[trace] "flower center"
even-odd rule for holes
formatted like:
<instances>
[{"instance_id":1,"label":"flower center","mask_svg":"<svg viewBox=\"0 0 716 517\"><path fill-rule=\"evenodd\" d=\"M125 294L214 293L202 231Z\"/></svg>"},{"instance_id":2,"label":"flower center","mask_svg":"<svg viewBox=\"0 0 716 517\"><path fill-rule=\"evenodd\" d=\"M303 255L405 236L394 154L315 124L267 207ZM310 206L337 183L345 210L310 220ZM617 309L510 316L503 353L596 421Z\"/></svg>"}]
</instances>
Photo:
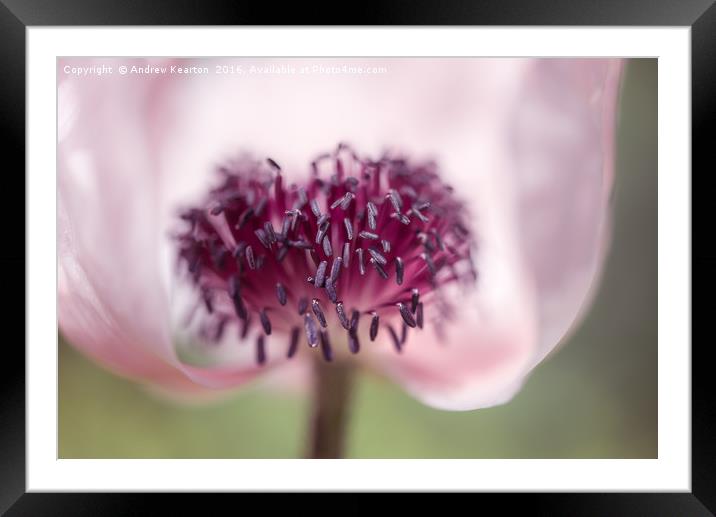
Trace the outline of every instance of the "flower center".
<instances>
[{"instance_id":1,"label":"flower center","mask_svg":"<svg viewBox=\"0 0 716 517\"><path fill-rule=\"evenodd\" d=\"M350 148L340 144L335 152L322 155L312 162L310 178L303 184L286 185L279 165L270 158L263 162L244 160L220 168L221 184L210 192L204 207L185 210L180 216L189 223L189 229L177 236L180 259L185 265L215 329L212 339L219 341L227 323L238 320L241 338L256 330L256 361L263 365L275 352L268 354L269 336L281 335L286 349L279 352L290 358L298 353L302 343L320 350L327 361L333 360L332 335L344 333L350 352L358 353L365 337L373 341L384 331L399 353L406 343L409 329L423 329L428 315L434 310L430 323L438 327L454 307L442 288L449 283L471 284L478 278L470 256L474 239L466 224L466 210L449 185L442 183L435 163L411 164L407 159L386 156L377 161L362 159Z\"/></svg>"}]
</instances>

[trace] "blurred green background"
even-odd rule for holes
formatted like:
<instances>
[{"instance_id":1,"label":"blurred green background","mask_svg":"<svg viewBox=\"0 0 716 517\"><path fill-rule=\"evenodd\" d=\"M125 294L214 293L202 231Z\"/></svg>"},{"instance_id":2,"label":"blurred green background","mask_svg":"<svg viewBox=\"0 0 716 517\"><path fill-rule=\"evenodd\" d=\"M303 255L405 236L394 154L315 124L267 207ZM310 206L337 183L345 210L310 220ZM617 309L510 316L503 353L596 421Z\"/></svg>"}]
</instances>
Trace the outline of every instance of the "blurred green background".
<instances>
[{"instance_id":1,"label":"blurred green background","mask_svg":"<svg viewBox=\"0 0 716 517\"><path fill-rule=\"evenodd\" d=\"M430 409L403 393L397 386L368 374L360 375L348 436L348 457L369 458L657 458L657 60L638 59L627 63L620 116L613 244L596 301L582 325L565 346L536 369L520 393L507 405L470 412L447 412ZM284 458L302 456L308 417L308 402L300 397L248 388L221 402L203 406L182 407L154 398L136 385L104 372L61 341L59 353L59 455L63 458Z\"/></svg>"}]
</instances>

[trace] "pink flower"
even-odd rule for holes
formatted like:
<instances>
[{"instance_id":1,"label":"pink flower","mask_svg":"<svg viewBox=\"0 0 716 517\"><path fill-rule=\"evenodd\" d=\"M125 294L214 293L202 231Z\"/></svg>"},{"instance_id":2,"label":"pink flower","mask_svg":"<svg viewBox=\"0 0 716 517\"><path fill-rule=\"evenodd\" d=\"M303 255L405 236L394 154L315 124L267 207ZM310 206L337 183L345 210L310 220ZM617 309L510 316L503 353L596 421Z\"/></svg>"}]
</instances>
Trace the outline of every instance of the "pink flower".
<instances>
[{"instance_id":1,"label":"pink flower","mask_svg":"<svg viewBox=\"0 0 716 517\"><path fill-rule=\"evenodd\" d=\"M608 245L609 200L613 179L615 116L621 66L620 60L512 59L388 59L384 60L300 59L257 59L170 61L69 59L59 62L59 197L59 319L61 331L72 344L112 371L140 382L180 392L199 392L237 387L270 370L285 377L318 354L341 356L389 376L426 405L462 411L503 403L514 395L532 369L562 340L584 312ZM311 162L341 141L351 145L318 162L320 182L311 174ZM104 64L115 68L112 75L73 75L70 71ZM386 67L368 75L349 74L339 68L343 65ZM116 75L119 64L139 67L134 74ZM194 75L177 73L172 67L196 66Z\"/></svg>"}]
</instances>

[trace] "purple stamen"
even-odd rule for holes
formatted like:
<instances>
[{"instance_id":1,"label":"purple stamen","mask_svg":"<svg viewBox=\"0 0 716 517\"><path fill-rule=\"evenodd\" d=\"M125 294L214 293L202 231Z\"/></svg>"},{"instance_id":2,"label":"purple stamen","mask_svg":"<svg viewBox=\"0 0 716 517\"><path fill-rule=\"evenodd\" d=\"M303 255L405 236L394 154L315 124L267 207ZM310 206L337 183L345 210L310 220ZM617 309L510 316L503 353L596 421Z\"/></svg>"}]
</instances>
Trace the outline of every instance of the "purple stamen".
<instances>
[{"instance_id":1,"label":"purple stamen","mask_svg":"<svg viewBox=\"0 0 716 517\"><path fill-rule=\"evenodd\" d=\"M255 260L253 249L249 244L246 248L245 253L245 257L250 269L256 269L256 265Z\"/></svg>"},{"instance_id":2,"label":"purple stamen","mask_svg":"<svg viewBox=\"0 0 716 517\"><path fill-rule=\"evenodd\" d=\"M264 309L259 312L261 324L266 335L270 335L272 330L271 322L265 309Z\"/></svg>"},{"instance_id":3,"label":"purple stamen","mask_svg":"<svg viewBox=\"0 0 716 517\"><path fill-rule=\"evenodd\" d=\"M331 268L330 275L331 284L335 284L339 276L343 259L340 257L336 257L333 261Z\"/></svg>"},{"instance_id":4,"label":"purple stamen","mask_svg":"<svg viewBox=\"0 0 716 517\"><path fill-rule=\"evenodd\" d=\"M291 331L288 350L287 351L287 358L292 358L298 350L298 345L300 330L298 327L292 327Z\"/></svg>"},{"instance_id":5,"label":"purple stamen","mask_svg":"<svg viewBox=\"0 0 716 517\"><path fill-rule=\"evenodd\" d=\"M376 240L380 239L378 235L374 233L366 231L361 231L360 233L359 231L359 236L365 239Z\"/></svg>"},{"instance_id":6,"label":"purple stamen","mask_svg":"<svg viewBox=\"0 0 716 517\"><path fill-rule=\"evenodd\" d=\"M298 307L298 313L299 315L303 315L306 311L308 307L308 299L305 297L301 297L298 302L297 309Z\"/></svg>"},{"instance_id":7,"label":"purple stamen","mask_svg":"<svg viewBox=\"0 0 716 517\"><path fill-rule=\"evenodd\" d=\"M416 327L416 322L411 312L405 304L401 302L398 302L397 305L399 309L401 315L404 321L408 326L412 328Z\"/></svg>"},{"instance_id":8,"label":"purple stamen","mask_svg":"<svg viewBox=\"0 0 716 517\"><path fill-rule=\"evenodd\" d=\"M348 269L350 266L350 243L346 242L343 246L343 255L342 260L344 268Z\"/></svg>"},{"instance_id":9,"label":"purple stamen","mask_svg":"<svg viewBox=\"0 0 716 517\"><path fill-rule=\"evenodd\" d=\"M277 298L280 304L280 305L285 306L287 302L287 295L284 287L282 283L278 282L276 285L276 290Z\"/></svg>"},{"instance_id":10,"label":"purple stamen","mask_svg":"<svg viewBox=\"0 0 716 517\"><path fill-rule=\"evenodd\" d=\"M323 238L323 250L326 256L332 256L332 248L330 240L327 236Z\"/></svg>"},{"instance_id":11,"label":"purple stamen","mask_svg":"<svg viewBox=\"0 0 716 517\"><path fill-rule=\"evenodd\" d=\"M350 330L351 326L346 314L345 311L343 302L338 302L336 305L336 310L339 320L341 324L346 330Z\"/></svg>"},{"instance_id":12,"label":"purple stamen","mask_svg":"<svg viewBox=\"0 0 716 517\"><path fill-rule=\"evenodd\" d=\"M318 299L314 298L312 301L312 309L322 327L325 328L327 327L327 321L321 307Z\"/></svg>"},{"instance_id":13,"label":"purple stamen","mask_svg":"<svg viewBox=\"0 0 716 517\"><path fill-rule=\"evenodd\" d=\"M353 239L354 234L353 233L353 225L351 221L348 217L345 217L343 221L346 231L347 238L349 241Z\"/></svg>"},{"instance_id":14,"label":"purple stamen","mask_svg":"<svg viewBox=\"0 0 716 517\"><path fill-rule=\"evenodd\" d=\"M379 327L379 316L375 311L371 313L372 316L370 328L370 340L373 341L376 339L378 333Z\"/></svg>"},{"instance_id":15,"label":"purple stamen","mask_svg":"<svg viewBox=\"0 0 716 517\"><path fill-rule=\"evenodd\" d=\"M256 360L259 365L264 365L267 359L266 355L265 344L265 339L263 335L258 335L256 343Z\"/></svg>"},{"instance_id":16,"label":"purple stamen","mask_svg":"<svg viewBox=\"0 0 716 517\"><path fill-rule=\"evenodd\" d=\"M318 331L315 322L310 314L306 313L304 317L304 328L308 343L311 348L315 348L318 344Z\"/></svg>"},{"instance_id":17,"label":"purple stamen","mask_svg":"<svg viewBox=\"0 0 716 517\"><path fill-rule=\"evenodd\" d=\"M404 280L404 265L403 261L401 257L396 257L395 261L396 269L396 283L401 286Z\"/></svg>"},{"instance_id":18,"label":"purple stamen","mask_svg":"<svg viewBox=\"0 0 716 517\"><path fill-rule=\"evenodd\" d=\"M268 157L265 161L238 160L220 168L221 183L210 191L200 206L186 209L179 215L188 229L176 237L180 259L184 261L188 277L195 287L198 302L204 304L201 338L218 343L231 320L241 321L239 334L245 338L255 318L260 324L256 345L256 360L261 364L267 361L268 334L285 333L287 341L286 357L297 354L302 326L310 347L321 345L324 358L332 359L332 350L326 329L338 323L347 331L349 351L356 354L360 348L359 319L362 312L372 316L364 332L374 342L382 324L399 352L410 337L409 328L423 328L425 305L435 298L440 317L448 317L457 304L441 290L448 284L468 285L478 277L471 258L475 238L467 224L467 211L453 190L442 182L435 163L415 164L405 158L385 156L376 161L364 160L344 144L337 150L313 161L314 174L288 186L277 162ZM337 211L343 228L332 228L331 212ZM227 295L233 306L234 316L220 303ZM335 305L335 312L324 312L327 301ZM366 273L367 260L378 276ZM285 310L290 297L295 309ZM395 283L387 282L395 268ZM216 223L226 221L222 229Z\"/></svg>"},{"instance_id":19,"label":"purple stamen","mask_svg":"<svg viewBox=\"0 0 716 517\"><path fill-rule=\"evenodd\" d=\"M320 331L320 337L321 349L323 357L326 362L331 362L333 358L332 349L327 331Z\"/></svg>"},{"instance_id":20,"label":"purple stamen","mask_svg":"<svg viewBox=\"0 0 716 517\"><path fill-rule=\"evenodd\" d=\"M387 325L388 330L392 340L395 348L398 353L402 353L402 344L399 338L399 337L394 329L391 325Z\"/></svg>"},{"instance_id":21,"label":"purple stamen","mask_svg":"<svg viewBox=\"0 0 716 517\"><path fill-rule=\"evenodd\" d=\"M326 282L325 289L330 301L333 303L337 303L337 294L334 283L332 282L330 278L326 280Z\"/></svg>"},{"instance_id":22,"label":"purple stamen","mask_svg":"<svg viewBox=\"0 0 716 517\"><path fill-rule=\"evenodd\" d=\"M327 267L327 261L323 260L325 261L321 261L317 269L314 282L315 288L322 288L325 280L325 275Z\"/></svg>"}]
</instances>

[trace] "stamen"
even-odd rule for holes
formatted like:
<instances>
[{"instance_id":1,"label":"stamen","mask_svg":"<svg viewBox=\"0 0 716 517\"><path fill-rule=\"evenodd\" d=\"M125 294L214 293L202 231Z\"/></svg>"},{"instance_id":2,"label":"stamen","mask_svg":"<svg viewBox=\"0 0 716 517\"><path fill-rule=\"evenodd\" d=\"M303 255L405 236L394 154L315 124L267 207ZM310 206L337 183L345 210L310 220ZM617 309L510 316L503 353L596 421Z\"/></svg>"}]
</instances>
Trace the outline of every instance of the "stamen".
<instances>
[{"instance_id":1,"label":"stamen","mask_svg":"<svg viewBox=\"0 0 716 517\"><path fill-rule=\"evenodd\" d=\"M312 248L312 244L309 242L305 240L288 240L288 245L292 247L301 249L305 249L307 250Z\"/></svg>"},{"instance_id":2,"label":"stamen","mask_svg":"<svg viewBox=\"0 0 716 517\"><path fill-rule=\"evenodd\" d=\"M375 240L379 240L379 236L377 234L363 230L364 231L359 232L359 236L365 239Z\"/></svg>"},{"instance_id":3,"label":"stamen","mask_svg":"<svg viewBox=\"0 0 716 517\"><path fill-rule=\"evenodd\" d=\"M330 301L333 303L337 303L337 293L334 284L329 277L326 281L326 283L325 288Z\"/></svg>"},{"instance_id":4,"label":"stamen","mask_svg":"<svg viewBox=\"0 0 716 517\"><path fill-rule=\"evenodd\" d=\"M321 261L317 269L314 284L316 288L322 288L325 280L325 275L327 267L327 261L323 260L325 261Z\"/></svg>"},{"instance_id":5,"label":"stamen","mask_svg":"<svg viewBox=\"0 0 716 517\"><path fill-rule=\"evenodd\" d=\"M310 314L306 313L304 317L304 328L308 343L311 348L315 348L318 344L318 331L315 322Z\"/></svg>"},{"instance_id":6,"label":"stamen","mask_svg":"<svg viewBox=\"0 0 716 517\"><path fill-rule=\"evenodd\" d=\"M400 339L401 345L405 344L406 340L407 340L408 330L408 325L404 322L403 321L401 328L401 332Z\"/></svg>"},{"instance_id":7,"label":"stamen","mask_svg":"<svg viewBox=\"0 0 716 517\"><path fill-rule=\"evenodd\" d=\"M336 257L333 261L330 273L330 279L332 284L335 284L339 276L343 259L340 257Z\"/></svg>"},{"instance_id":8,"label":"stamen","mask_svg":"<svg viewBox=\"0 0 716 517\"><path fill-rule=\"evenodd\" d=\"M358 260L359 272L361 276L364 276L366 271L365 272L365 267L363 254L363 250L362 248L358 248L357 250L356 248L356 253L358 256Z\"/></svg>"},{"instance_id":9,"label":"stamen","mask_svg":"<svg viewBox=\"0 0 716 517\"><path fill-rule=\"evenodd\" d=\"M346 230L347 238L349 241L353 239L354 234L353 233L353 227L352 223L348 217L345 217L343 221Z\"/></svg>"},{"instance_id":10,"label":"stamen","mask_svg":"<svg viewBox=\"0 0 716 517\"><path fill-rule=\"evenodd\" d=\"M332 203L330 207L332 210L340 206L342 210L347 210L351 202L355 196L352 192L346 192L343 196Z\"/></svg>"},{"instance_id":11,"label":"stamen","mask_svg":"<svg viewBox=\"0 0 716 517\"><path fill-rule=\"evenodd\" d=\"M371 246L368 250L368 251L372 258L381 265L383 265L383 266L387 264L387 260L376 248L372 247Z\"/></svg>"},{"instance_id":12,"label":"stamen","mask_svg":"<svg viewBox=\"0 0 716 517\"><path fill-rule=\"evenodd\" d=\"M327 331L320 331L320 335L321 349L323 357L326 362L331 362L333 358L332 349Z\"/></svg>"},{"instance_id":13,"label":"stamen","mask_svg":"<svg viewBox=\"0 0 716 517\"><path fill-rule=\"evenodd\" d=\"M292 358L298 350L298 345L300 330L298 327L292 327L289 342L289 346L287 352L287 358Z\"/></svg>"},{"instance_id":14,"label":"stamen","mask_svg":"<svg viewBox=\"0 0 716 517\"><path fill-rule=\"evenodd\" d=\"M399 337L394 329L391 325L386 325L387 327L395 348L398 353L402 352L402 345L400 340Z\"/></svg>"},{"instance_id":15,"label":"stamen","mask_svg":"<svg viewBox=\"0 0 716 517\"><path fill-rule=\"evenodd\" d=\"M314 298L312 301L312 309L322 327L325 328L327 327L327 322L324 314L321 307L318 299Z\"/></svg>"},{"instance_id":16,"label":"stamen","mask_svg":"<svg viewBox=\"0 0 716 517\"><path fill-rule=\"evenodd\" d=\"M285 306L287 302L287 295L284 286L279 281L276 285L276 292L279 303L283 306Z\"/></svg>"},{"instance_id":17,"label":"stamen","mask_svg":"<svg viewBox=\"0 0 716 517\"><path fill-rule=\"evenodd\" d=\"M388 275L379 262L374 259L376 258L371 258L370 261L371 265L375 268L378 273L384 280L388 280Z\"/></svg>"},{"instance_id":18,"label":"stamen","mask_svg":"<svg viewBox=\"0 0 716 517\"><path fill-rule=\"evenodd\" d=\"M270 243L268 239L268 237L264 229L259 228L254 231L255 235L256 235L260 242L265 248L270 249Z\"/></svg>"},{"instance_id":19,"label":"stamen","mask_svg":"<svg viewBox=\"0 0 716 517\"><path fill-rule=\"evenodd\" d=\"M305 297L301 297L298 302L298 313L299 315L303 315L306 311L308 307L308 299Z\"/></svg>"},{"instance_id":20,"label":"stamen","mask_svg":"<svg viewBox=\"0 0 716 517\"><path fill-rule=\"evenodd\" d=\"M330 221L326 221L326 222L319 226L318 230L316 234L316 238L315 240L316 244L321 244L322 241L326 235L330 226Z\"/></svg>"},{"instance_id":21,"label":"stamen","mask_svg":"<svg viewBox=\"0 0 716 517\"><path fill-rule=\"evenodd\" d=\"M259 312L260 317L260 320L264 331L266 335L270 335L272 330L271 323L267 313L265 309L264 309Z\"/></svg>"},{"instance_id":22,"label":"stamen","mask_svg":"<svg viewBox=\"0 0 716 517\"><path fill-rule=\"evenodd\" d=\"M398 302L397 305L399 309L401 315L406 324L412 328L416 327L416 322L411 312L405 304L401 302Z\"/></svg>"},{"instance_id":23,"label":"stamen","mask_svg":"<svg viewBox=\"0 0 716 517\"><path fill-rule=\"evenodd\" d=\"M369 212L368 215L368 225L371 230L374 231L377 229L377 222L375 214L373 214Z\"/></svg>"},{"instance_id":24,"label":"stamen","mask_svg":"<svg viewBox=\"0 0 716 517\"><path fill-rule=\"evenodd\" d=\"M475 281L477 276L471 257L474 241L465 221L465 206L441 180L435 163L412 164L406 159L387 155L376 161L365 160L343 143L337 150L313 161L314 174L306 181L286 185L279 164L270 158L258 162L240 159L220 169L223 183L212 189L199 207L189 208L179 215L189 228L177 237L179 252L199 297L202 337L218 344L232 318L240 321L238 333L244 338L257 327L256 362L267 363L267 335L286 332L286 357L291 358L298 352L301 331L305 333L309 347L320 347L326 361L333 358L324 303L335 304L336 317L347 333L349 352L358 353L360 347L359 322L362 310L371 317L364 332L375 342L381 325L385 326L397 351L401 351L413 328L424 329L426 304L434 299L439 313L435 325L448 318L456 303L442 290L445 285ZM395 270L395 283L384 283L366 273L367 260L382 280L389 280ZM227 224L236 247L231 248L216 218ZM228 294L235 316L220 303ZM344 229L332 227L334 210ZM290 297L295 309L284 310ZM389 305L396 305L399 315L390 311Z\"/></svg>"},{"instance_id":25,"label":"stamen","mask_svg":"<svg viewBox=\"0 0 716 517\"><path fill-rule=\"evenodd\" d=\"M394 212L392 213L391 213L390 217L396 219L405 225L409 225L411 221L409 217L408 217L404 214L398 212Z\"/></svg>"},{"instance_id":26,"label":"stamen","mask_svg":"<svg viewBox=\"0 0 716 517\"><path fill-rule=\"evenodd\" d=\"M395 189L391 189L387 196L396 212L400 213L403 205L402 200L399 194Z\"/></svg>"},{"instance_id":27,"label":"stamen","mask_svg":"<svg viewBox=\"0 0 716 517\"><path fill-rule=\"evenodd\" d=\"M248 264L250 269L255 270L256 266L253 249L252 246L248 245L245 251L245 255L247 263Z\"/></svg>"},{"instance_id":28,"label":"stamen","mask_svg":"<svg viewBox=\"0 0 716 517\"><path fill-rule=\"evenodd\" d=\"M286 240L289 230L291 222L291 218L287 217L289 216L284 216L282 222L282 224L280 236L280 240L282 241Z\"/></svg>"},{"instance_id":29,"label":"stamen","mask_svg":"<svg viewBox=\"0 0 716 517\"><path fill-rule=\"evenodd\" d=\"M348 346L351 353L356 354L360 351L360 345L358 337L356 333L352 332L348 332Z\"/></svg>"},{"instance_id":30,"label":"stamen","mask_svg":"<svg viewBox=\"0 0 716 517\"><path fill-rule=\"evenodd\" d=\"M243 300L238 291L232 298L232 300L237 317L242 320L247 320L247 310Z\"/></svg>"},{"instance_id":31,"label":"stamen","mask_svg":"<svg viewBox=\"0 0 716 517\"><path fill-rule=\"evenodd\" d=\"M304 187L299 187L298 192L297 190L298 198L298 204L297 208L301 208L307 204L308 203L308 199L306 191Z\"/></svg>"},{"instance_id":32,"label":"stamen","mask_svg":"<svg viewBox=\"0 0 716 517\"><path fill-rule=\"evenodd\" d=\"M336 305L336 311L340 322L343 327L347 330L351 329L350 321L349 321L345 312L344 306L343 302L338 302Z\"/></svg>"},{"instance_id":33,"label":"stamen","mask_svg":"<svg viewBox=\"0 0 716 517\"><path fill-rule=\"evenodd\" d=\"M276 242L277 242L277 237L275 231L271 222L268 221L264 223L264 230L266 233L267 239L270 245Z\"/></svg>"},{"instance_id":34,"label":"stamen","mask_svg":"<svg viewBox=\"0 0 716 517\"><path fill-rule=\"evenodd\" d=\"M377 216L378 212L376 205L372 202L369 201L367 204L367 208L368 214L375 216Z\"/></svg>"},{"instance_id":35,"label":"stamen","mask_svg":"<svg viewBox=\"0 0 716 517\"><path fill-rule=\"evenodd\" d=\"M327 236L323 238L323 250L326 256L332 256L332 248L330 240Z\"/></svg>"},{"instance_id":36,"label":"stamen","mask_svg":"<svg viewBox=\"0 0 716 517\"><path fill-rule=\"evenodd\" d=\"M240 216L238 220L238 222L235 228L240 230L243 229L247 222L251 219L254 214L254 210L251 208L247 208Z\"/></svg>"},{"instance_id":37,"label":"stamen","mask_svg":"<svg viewBox=\"0 0 716 517\"><path fill-rule=\"evenodd\" d=\"M370 340L373 341L376 339L378 333L379 327L379 315L374 310L371 314L372 316L370 328Z\"/></svg>"},{"instance_id":38,"label":"stamen","mask_svg":"<svg viewBox=\"0 0 716 517\"><path fill-rule=\"evenodd\" d=\"M267 359L266 355L265 344L265 340L263 335L258 335L256 343L256 360L259 365L264 365Z\"/></svg>"},{"instance_id":39,"label":"stamen","mask_svg":"<svg viewBox=\"0 0 716 517\"><path fill-rule=\"evenodd\" d=\"M322 226L327 222L330 220L330 215L326 213L327 214L323 214L318 218L317 222L317 226L321 227Z\"/></svg>"},{"instance_id":40,"label":"stamen","mask_svg":"<svg viewBox=\"0 0 716 517\"><path fill-rule=\"evenodd\" d=\"M276 258L279 263L283 261L283 260L286 256L289 250L289 246L284 245L280 247L277 253Z\"/></svg>"},{"instance_id":41,"label":"stamen","mask_svg":"<svg viewBox=\"0 0 716 517\"><path fill-rule=\"evenodd\" d=\"M346 192L340 204L341 209L345 211L346 210L347 210L351 202L355 197L355 195L351 192Z\"/></svg>"},{"instance_id":42,"label":"stamen","mask_svg":"<svg viewBox=\"0 0 716 517\"><path fill-rule=\"evenodd\" d=\"M357 330L359 320L360 316L360 312L354 309L353 308L351 315L350 325L350 329L348 329L352 332L356 332Z\"/></svg>"},{"instance_id":43,"label":"stamen","mask_svg":"<svg viewBox=\"0 0 716 517\"><path fill-rule=\"evenodd\" d=\"M416 208L414 207L409 211L411 212L419 219L424 223L428 223L429 219Z\"/></svg>"},{"instance_id":44,"label":"stamen","mask_svg":"<svg viewBox=\"0 0 716 517\"><path fill-rule=\"evenodd\" d=\"M243 241L239 241L241 242L238 242L235 250L233 254L235 258L239 259L244 253L247 246L247 243Z\"/></svg>"},{"instance_id":45,"label":"stamen","mask_svg":"<svg viewBox=\"0 0 716 517\"><path fill-rule=\"evenodd\" d=\"M247 314L247 317L243 318L242 323L241 331L240 332L240 336L241 340L245 340L248 334L248 332L250 328L251 318Z\"/></svg>"},{"instance_id":46,"label":"stamen","mask_svg":"<svg viewBox=\"0 0 716 517\"><path fill-rule=\"evenodd\" d=\"M437 271L434 263L431 256L427 253L421 253L420 256L425 262L432 277L433 276L434 277Z\"/></svg>"},{"instance_id":47,"label":"stamen","mask_svg":"<svg viewBox=\"0 0 716 517\"><path fill-rule=\"evenodd\" d=\"M343 255L342 259L344 268L348 269L350 266L350 243L346 242L343 246Z\"/></svg>"},{"instance_id":48,"label":"stamen","mask_svg":"<svg viewBox=\"0 0 716 517\"><path fill-rule=\"evenodd\" d=\"M236 275L234 275L229 278L228 285L228 294L232 299L236 296L240 294L240 278Z\"/></svg>"},{"instance_id":49,"label":"stamen","mask_svg":"<svg viewBox=\"0 0 716 517\"><path fill-rule=\"evenodd\" d=\"M411 313L415 313L419 300L419 292L417 288L413 288L411 292Z\"/></svg>"}]
</instances>

